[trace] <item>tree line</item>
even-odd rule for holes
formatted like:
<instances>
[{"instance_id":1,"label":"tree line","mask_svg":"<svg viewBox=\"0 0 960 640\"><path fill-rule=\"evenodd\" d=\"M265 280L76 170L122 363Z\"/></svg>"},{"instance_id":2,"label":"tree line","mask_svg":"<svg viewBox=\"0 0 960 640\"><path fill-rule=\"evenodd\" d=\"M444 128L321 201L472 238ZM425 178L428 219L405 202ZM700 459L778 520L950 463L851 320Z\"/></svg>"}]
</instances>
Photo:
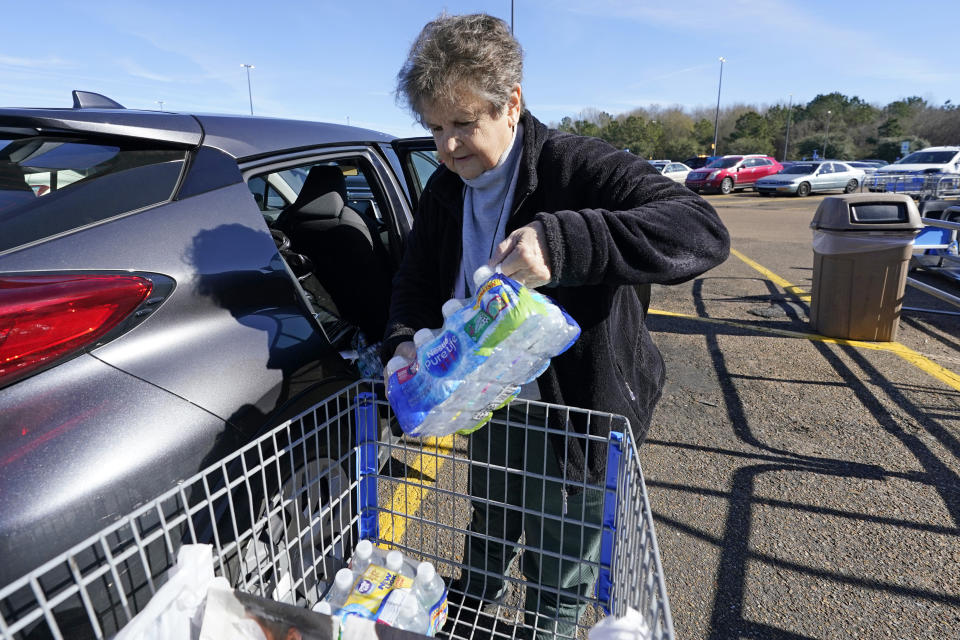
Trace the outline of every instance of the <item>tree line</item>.
<instances>
[{"instance_id":1,"label":"tree line","mask_svg":"<svg viewBox=\"0 0 960 640\"><path fill-rule=\"evenodd\" d=\"M713 149L716 110L704 107L688 111L678 106L640 108L616 116L593 109L582 111L577 118L565 117L554 125L557 129L604 139L618 148L626 149L644 158L660 158L681 161L692 156L758 153L789 160L812 158L815 150L820 157L844 159L877 158L892 162L901 156L901 144L907 142L911 152L928 146L960 145L960 106L947 102L937 107L918 97L910 97L881 106L835 92L817 96L806 104L779 104L771 106L731 105L720 109L716 153Z\"/></svg>"}]
</instances>

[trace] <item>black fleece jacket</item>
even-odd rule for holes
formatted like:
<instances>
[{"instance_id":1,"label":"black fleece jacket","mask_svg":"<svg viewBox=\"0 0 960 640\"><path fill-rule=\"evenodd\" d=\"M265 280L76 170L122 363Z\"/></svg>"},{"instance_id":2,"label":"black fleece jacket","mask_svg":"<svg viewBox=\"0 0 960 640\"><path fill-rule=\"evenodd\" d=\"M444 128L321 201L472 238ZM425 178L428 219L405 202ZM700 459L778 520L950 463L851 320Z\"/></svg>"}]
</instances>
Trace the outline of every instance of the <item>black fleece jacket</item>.
<instances>
[{"instance_id":1,"label":"black fleece jacket","mask_svg":"<svg viewBox=\"0 0 960 640\"><path fill-rule=\"evenodd\" d=\"M721 263L729 254L729 235L713 208L701 197L655 171L648 163L603 141L549 129L529 114L523 113L523 152L507 233L536 220L544 225L553 280L540 291L556 300L579 324L583 334L567 352L553 359L548 370L537 379L544 401L627 416L637 444L643 442L664 381L664 363L644 324L644 311L632 284L674 284L686 281ZM452 294L462 252L463 181L443 166L434 173L422 195L402 263L394 280L390 313L383 350L385 360L418 329L442 325L441 306ZM605 468L605 448L591 445L586 452L582 444L554 447L565 455L566 474L571 480L597 479ZM603 420L571 421L573 430L604 436L609 428Z\"/></svg>"}]
</instances>

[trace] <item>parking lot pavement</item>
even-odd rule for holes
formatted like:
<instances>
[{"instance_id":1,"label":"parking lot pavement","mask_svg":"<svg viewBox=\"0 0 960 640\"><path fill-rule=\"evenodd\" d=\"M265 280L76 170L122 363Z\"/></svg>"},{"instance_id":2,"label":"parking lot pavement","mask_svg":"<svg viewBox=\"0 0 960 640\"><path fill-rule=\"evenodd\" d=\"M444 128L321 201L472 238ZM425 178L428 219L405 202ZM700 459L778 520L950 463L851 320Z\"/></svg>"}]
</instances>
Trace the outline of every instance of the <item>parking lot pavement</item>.
<instances>
[{"instance_id":1,"label":"parking lot pavement","mask_svg":"<svg viewBox=\"0 0 960 640\"><path fill-rule=\"evenodd\" d=\"M686 285L654 288L648 325L667 362L667 385L641 453L678 638L960 638L960 317L905 311L896 343L860 343L819 339L807 324L813 258L808 225L821 198L763 198L747 193L708 197L730 229L735 252L726 263ZM951 309L933 298L908 289L905 305Z\"/></svg>"}]
</instances>

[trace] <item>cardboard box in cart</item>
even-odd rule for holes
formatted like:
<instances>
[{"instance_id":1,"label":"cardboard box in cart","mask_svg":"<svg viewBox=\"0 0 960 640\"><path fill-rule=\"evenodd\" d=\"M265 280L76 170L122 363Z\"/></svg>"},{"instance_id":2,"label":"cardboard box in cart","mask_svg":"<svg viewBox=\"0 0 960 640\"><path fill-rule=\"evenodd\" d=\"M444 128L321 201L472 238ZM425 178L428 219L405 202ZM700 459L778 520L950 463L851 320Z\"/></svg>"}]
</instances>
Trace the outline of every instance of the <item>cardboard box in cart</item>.
<instances>
[{"instance_id":1,"label":"cardboard box in cart","mask_svg":"<svg viewBox=\"0 0 960 640\"><path fill-rule=\"evenodd\" d=\"M179 549L186 544L211 544L215 573L240 592L303 608L314 607L361 538L399 550L412 559L430 561L448 584L470 569L460 558L471 505L460 482L474 463L466 457L463 438L377 442L384 422L392 417L376 380L358 381L295 419L281 425L88 539L0 590L0 637L21 639L36 633L57 637L111 638L142 610L168 579ZM579 522L577 513L566 513L550 526L596 526L602 533L601 557L593 566L599 575L595 592L585 600L597 615L623 616L629 607L641 612L655 639L673 638L673 629L649 504L629 423L621 416L517 400L496 418L526 433L545 432L572 440L579 438L607 449L607 474L594 486L582 480L557 479L581 491L597 491L603 494L604 512L602 524ZM523 623L522 597L500 603L500 617ZM610 427L611 437L584 436L571 427L604 420ZM507 575L508 588L516 592L526 587L524 579ZM380 449L397 465L383 468L378 461ZM439 636L449 635L456 623L454 612ZM490 632L478 628L465 637L487 638ZM397 473L397 469L419 469L419 473Z\"/></svg>"}]
</instances>

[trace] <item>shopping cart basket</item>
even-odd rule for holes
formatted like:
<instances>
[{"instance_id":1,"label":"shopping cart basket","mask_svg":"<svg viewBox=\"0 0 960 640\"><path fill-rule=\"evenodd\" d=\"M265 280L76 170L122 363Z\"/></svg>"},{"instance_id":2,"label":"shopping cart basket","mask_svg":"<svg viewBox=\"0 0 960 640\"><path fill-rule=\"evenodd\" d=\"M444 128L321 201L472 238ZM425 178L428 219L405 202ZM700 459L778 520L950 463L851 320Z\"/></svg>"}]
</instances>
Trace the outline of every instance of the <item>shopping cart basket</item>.
<instances>
[{"instance_id":1,"label":"shopping cart basket","mask_svg":"<svg viewBox=\"0 0 960 640\"><path fill-rule=\"evenodd\" d=\"M623 615L629 606L641 612L656 639L673 637L672 623L652 521L637 452L627 421L621 416L516 400L485 426L486 440L474 436L378 441L378 435L393 418L388 404L374 393L383 385L362 380L287 422L11 584L0 589L0 634L4 638L110 638L142 609L165 580L180 546L189 543L211 543L216 571L241 591L300 606L316 604L359 540L367 537L381 546L399 549L413 561L430 560L448 583L450 604L461 601L460 583L501 586L470 610L468 598L454 608L440 635L459 638L518 637L525 624L550 629L559 619L528 609L529 593L573 604L581 617L570 635L585 638L587 628L604 615ZM471 520L479 510L488 515L499 509L507 523L470 531L470 543L499 547L516 556L506 570L468 561L463 552ZM575 590L541 577L550 565L591 579L591 591ZM572 473L565 463L582 456L607 460L598 479ZM543 460L542 472L495 459L491 451L521 452L520 458ZM498 477L518 487L523 499L511 502L495 491ZM599 539L599 553L577 553L578 541ZM597 498L600 510L588 510L589 498ZM610 430L609 437L583 435Z\"/></svg>"}]
</instances>

